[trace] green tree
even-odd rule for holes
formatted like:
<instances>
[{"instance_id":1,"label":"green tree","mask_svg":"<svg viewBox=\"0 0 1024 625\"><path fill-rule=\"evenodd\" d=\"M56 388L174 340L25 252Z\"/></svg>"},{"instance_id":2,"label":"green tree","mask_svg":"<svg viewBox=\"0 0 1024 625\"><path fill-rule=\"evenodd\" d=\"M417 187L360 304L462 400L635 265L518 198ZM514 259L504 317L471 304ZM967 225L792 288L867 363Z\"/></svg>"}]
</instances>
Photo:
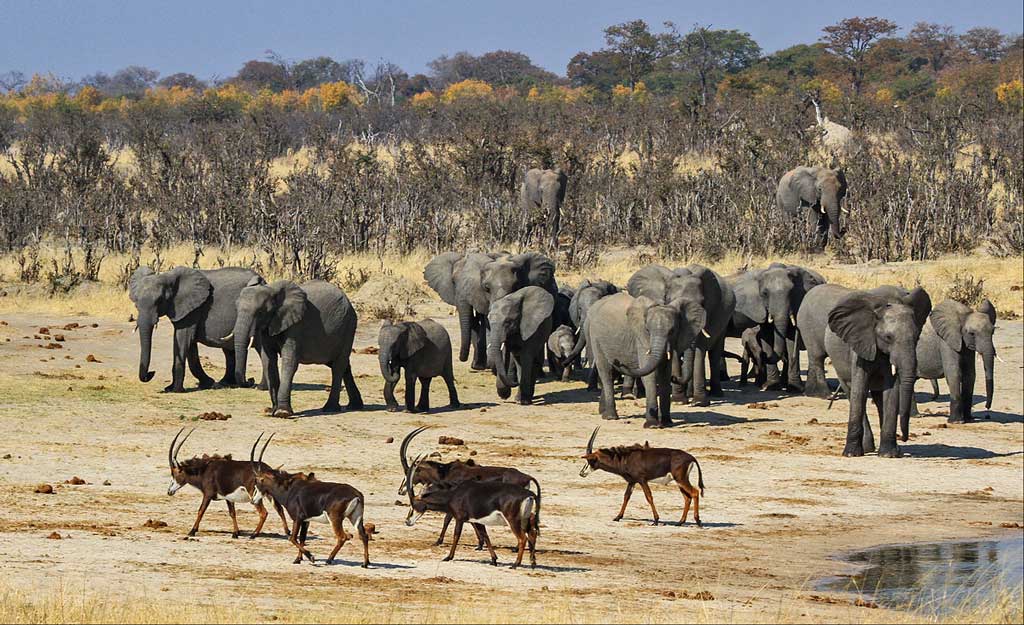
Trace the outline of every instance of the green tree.
<instances>
[{"instance_id":1,"label":"green tree","mask_svg":"<svg viewBox=\"0 0 1024 625\"><path fill-rule=\"evenodd\" d=\"M609 57L617 67L617 72L631 89L647 74L653 70L655 64L666 52L665 37L653 34L644 20L634 20L606 28L604 32L607 51L613 54Z\"/></svg>"},{"instance_id":2,"label":"green tree","mask_svg":"<svg viewBox=\"0 0 1024 625\"><path fill-rule=\"evenodd\" d=\"M709 91L728 74L736 73L748 68L759 60L762 48L747 33L735 30L716 30L703 26L697 26L685 35L681 35L673 22L665 22L666 26L671 32L662 39L666 48L665 62L677 71L695 73L699 85L702 105L707 105Z\"/></svg>"},{"instance_id":3,"label":"green tree","mask_svg":"<svg viewBox=\"0 0 1024 625\"><path fill-rule=\"evenodd\" d=\"M888 19L876 17L853 17L845 19L838 23L824 28L821 40L829 51L840 59L850 76L855 93L860 94L863 87L866 68L865 59L867 53L878 40L895 32L899 27Z\"/></svg>"}]
</instances>

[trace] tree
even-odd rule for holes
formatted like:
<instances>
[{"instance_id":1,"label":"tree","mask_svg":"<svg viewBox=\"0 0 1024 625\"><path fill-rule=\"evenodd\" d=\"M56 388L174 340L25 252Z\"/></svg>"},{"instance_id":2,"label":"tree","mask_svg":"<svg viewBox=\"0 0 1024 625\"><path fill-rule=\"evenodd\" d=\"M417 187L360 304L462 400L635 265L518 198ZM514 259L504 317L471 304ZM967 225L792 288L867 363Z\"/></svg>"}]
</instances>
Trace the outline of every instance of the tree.
<instances>
[{"instance_id":1,"label":"tree","mask_svg":"<svg viewBox=\"0 0 1024 625\"><path fill-rule=\"evenodd\" d=\"M838 23L824 28L824 35L821 40L829 51L841 59L851 79L856 94L860 95L864 82L865 65L864 60L867 53L877 40L890 35L896 31L898 27L895 23L887 19L876 17L854 17L845 19Z\"/></svg>"},{"instance_id":2,"label":"tree","mask_svg":"<svg viewBox=\"0 0 1024 625\"><path fill-rule=\"evenodd\" d=\"M607 50L614 54L613 58L618 67L619 72L629 87L633 88L640 79L654 68L654 64L664 53L664 37L652 34L645 20L636 20L607 27L604 31Z\"/></svg>"},{"instance_id":3,"label":"tree","mask_svg":"<svg viewBox=\"0 0 1024 625\"><path fill-rule=\"evenodd\" d=\"M129 66L115 72L111 77L101 72L88 76L81 81L82 86L91 86L97 89L106 97L115 98L123 97L140 98L148 88L152 87L159 75L157 71L140 66Z\"/></svg>"},{"instance_id":4,"label":"tree","mask_svg":"<svg viewBox=\"0 0 1024 625\"><path fill-rule=\"evenodd\" d=\"M924 22L917 22L908 35L907 40L919 47L926 56L933 72L939 72L954 58L959 50L959 41L950 26Z\"/></svg>"},{"instance_id":5,"label":"tree","mask_svg":"<svg viewBox=\"0 0 1024 625\"><path fill-rule=\"evenodd\" d=\"M683 37L672 22L665 22L671 33L663 38L666 49L666 60L678 70L696 72L700 87L702 106L707 104L709 88L721 81L725 75L741 71L751 66L760 58L761 50L759 46L747 33L734 30L713 30L704 26L695 26L693 30Z\"/></svg>"},{"instance_id":6,"label":"tree","mask_svg":"<svg viewBox=\"0 0 1024 625\"><path fill-rule=\"evenodd\" d=\"M162 79L157 83L160 87L169 88L177 87L185 89L192 89L197 92L203 90L207 87L206 83L200 80L192 74L180 72L168 76Z\"/></svg>"},{"instance_id":7,"label":"tree","mask_svg":"<svg viewBox=\"0 0 1024 625\"><path fill-rule=\"evenodd\" d=\"M28 82L25 74L19 71L8 71L0 75L0 90L8 92L14 92L18 90Z\"/></svg>"},{"instance_id":8,"label":"tree","mask_svg":"<svg viewBox=\"0 0 1024 625\"><path fill-rule=\"evenodd\" d=\"M265 88L274 91L281 91L289 85L289 74L286 66L279 62L251 60L244 64L232 81L243 84L255 89Z\"/></svg>"},{"instance_id":9,"label":"tree","mask_svg":"<svg viewBox=\"0 0 1024 625\"><path fill-rule=\"evenodd\" d=\"M328 56L322 56L298 62L291 67L290 72L292 84L292 88L301 91L329 82L336 82L340 81L353 82L353 61L348 61L341 63Z\"/></svg>"},{"instance_id":10,"label":"tree","mask_svg":"<svg viewBox=\"0 0 1024 625\"><path fill-rule=\"evenodd\" d=\"M622 82L618 69L615 53L608 50L602 50L591 53L583 52L577 53L569 62L567 68L567 76L572 86L577 87L589 86L604 92L610 92L613 87Z\"/></svg>"},{"instance_id":11,"label":"tree","mask_svg":"<svg viewBox=\"0 0 1024 625\"><path fill-rule=\"evenodd\" d=\"M535 65L527 55L517 52L502 50L496 50L477 57L465 51L459 52L451 57L444 55L430 62L429 66L439 85L448 85L467 80L480 80L496 86L511 86L524 89L536 84L556 82L557 76Z\"/></svg>"},{"instance_id":12,"label":"tree","mask_svg":"<svg viewBox=\"0 0 1024 625\"><path fill-rule=\"evenodd\" d=\"M967 51L983 61L994 63L1002 59L1008 46L1008 38L995 28L977 27L969 30L960 37L961 42Z\"/></svg>"}]
</instances>

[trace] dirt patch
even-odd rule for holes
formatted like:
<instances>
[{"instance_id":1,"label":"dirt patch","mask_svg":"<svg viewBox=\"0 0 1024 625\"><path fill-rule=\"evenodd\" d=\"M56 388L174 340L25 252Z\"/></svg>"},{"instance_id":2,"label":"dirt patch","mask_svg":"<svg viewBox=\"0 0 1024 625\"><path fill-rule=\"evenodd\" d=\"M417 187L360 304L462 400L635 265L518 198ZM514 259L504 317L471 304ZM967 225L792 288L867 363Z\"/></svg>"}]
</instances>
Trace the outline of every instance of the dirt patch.
<instances>
[{"instance_id":1,"label":"dirt patch","mask_svg":"<svg viewBox=\"0 0 1024 625\"><path fill-rule=\"evenodd\" d=\"M401 319L413 316L415 312L414 305L428 301L428 296L417 284L402 276L394 276L379 274L372 277L362 285L356 293L350 297L358 312L367 314L371 319Z\"/></svg>"}]
</instances>

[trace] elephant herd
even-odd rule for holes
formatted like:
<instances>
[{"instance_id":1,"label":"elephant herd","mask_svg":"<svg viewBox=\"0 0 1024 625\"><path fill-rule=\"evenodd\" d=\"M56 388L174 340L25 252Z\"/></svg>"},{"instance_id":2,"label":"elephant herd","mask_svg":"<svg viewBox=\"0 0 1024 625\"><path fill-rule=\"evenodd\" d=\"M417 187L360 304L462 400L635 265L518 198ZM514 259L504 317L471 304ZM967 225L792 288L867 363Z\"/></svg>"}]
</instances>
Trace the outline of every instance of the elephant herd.
<instances>
[{"instance_id":1,"label":"elephant herd","mask_svg":"<svg viewBox=\"0 0 1024 625\"><path fill-rule=\"evenodd\" d=\"M908 439L916 379L946 379L950 391L950 423L971 420L976 355L983 357L987 408L992 405L995 309L987 299L975 311L951 299L934 306L925 290L888 286L859 291L829 283L815 270L780 263L724 277L696 263L676 269L651 264L633 273L623 289L606 280L586 279L575 289L557 285L554 260L541 253L448 253L435 256L423 269L427 284L459 314L459 359L494 375L497 396L531 405L546 364L553 378L570 381L574 369L584 372L590 390L599 391L598 410L604 419L618 419L614 390L646 399L644 427L670 427L672 402L708 407L711 397L721 397L727 357L742 361L741 383L751 370L760 388L835 399L842 390L850 400L845 456L859 456L876 450L866 404L869 397L879 413L879 456L898 456L897 423L903 442ZM246 268L200 270L182 267L159 273L144 267L132 274L128 291L136 307L140 344L139 379L148 383L153 328L166 315L174 326L172 393L184 390L185 364L203 387L254 385L245 373L249 348L258 351L273 416L292 416L291 384L299 364L319 364L331 367L331 387L323 412L341 411L340 390L344 383L350 411L364 407L350 364L358 314L342 290L327 282L266 281ZM453 371L453 346L446 330L434 320L383 322L379 334L379 358L387 409L401 410L393 391L405 369L405 410L429 411L431 379L443 378L452 408L460 407ZM217 383L202 370L197 344L223 349L227 371ZM825 359L830 359L840 383L834 392L825 377ZM725 351L726 337L740 338L741 355ZM800 350L808 353L806 382L801 379Z\"/></svg>"}]
</instances>

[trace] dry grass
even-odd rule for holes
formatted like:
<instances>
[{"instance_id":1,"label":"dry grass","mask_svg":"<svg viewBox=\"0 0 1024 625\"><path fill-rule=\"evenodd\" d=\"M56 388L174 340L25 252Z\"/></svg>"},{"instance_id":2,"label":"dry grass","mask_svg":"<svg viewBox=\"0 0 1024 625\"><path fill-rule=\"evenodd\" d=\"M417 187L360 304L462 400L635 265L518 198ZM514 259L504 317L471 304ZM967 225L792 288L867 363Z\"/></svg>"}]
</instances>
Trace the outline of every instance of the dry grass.
<instances>
[{"instance_id":1,"label":"dry grass","mask_svg":"<svg viewBox=\"0 0 1024 625\"><path fill-rule=\"evenodd\" d=\"M827 256L787 256L768 259L731 256L706 264L722 275L729 275L746 267L759 267L776 260L816 268L831 282L855 288L871 288L884 284L896 284L908 287L923 286L937 303L946 298L957 275L984 278L983 296L991 300L1002 318L1024 317L1024 296L1019 289L1024 282L1024 265L1019 257L1001 259L979 253L971 256L949 256L930 261L913 261L878 264L833 264ZM99 282L80 289L71 296L50 296L42 285L8 289L8 295L0 298L0 313L30 310L65 315L85 314L122 318L134 311L118 282L129 257L115 254L104 258L99 275ZM347 276L373 277L382 274L406 278L431 293L422 277L422 269L432 256L428 252L420 251L409 255L380 257L367 253L335 258L336 282L348 291L359 286L347 283ZM592 265L580 268L560 269L557 277L562 284L576 285L584 278L599 277L623 285L638 268L653 262L676 266L702 260L675 260L656 257L648 250L616 250L604 254ZM255 258L265 267L266 256L247 248L236 248L229 251L210 249L202 256L203 267L250 266ZM178 245L161 253L164 267L192 264L193 249L186 245ZM0 255L0 283L18 283L18 263L15 254ZM39 251L44 271L52 265L51 259L61 259L64 253L62 245L43 245ZM149 264L154 255L148 250L142 254L141 263ZM263 276L269 280L290 277L279 272ZM76 262L81 263L81 252L76 255Z\"/></svg>"}]
</instances>

